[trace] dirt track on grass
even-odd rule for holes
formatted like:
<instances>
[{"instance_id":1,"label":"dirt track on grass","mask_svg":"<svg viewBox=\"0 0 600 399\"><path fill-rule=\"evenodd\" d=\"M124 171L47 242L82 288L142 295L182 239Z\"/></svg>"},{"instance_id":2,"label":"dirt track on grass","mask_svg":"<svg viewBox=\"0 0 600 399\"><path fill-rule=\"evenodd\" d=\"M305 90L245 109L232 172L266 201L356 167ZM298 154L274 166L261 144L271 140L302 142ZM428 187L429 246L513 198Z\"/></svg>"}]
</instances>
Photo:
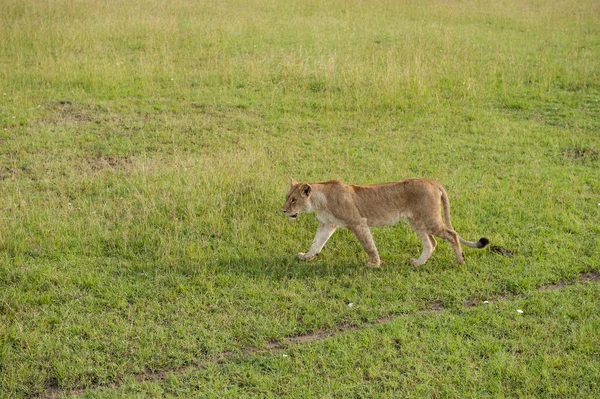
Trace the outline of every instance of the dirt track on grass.
<instances>
[{"instance_id":1,"label":"dirt track on grass","mask_svg":"<svg viewBox=\"0 0 600 399\"><path fill-rule=\"evenodd\" d=\"M279 341L273 341L261 348L250 348L240 351L226 351L206 358L196 363L166 370L148 370L134 376L137 382L153 382L165 380L169 375L180 374L194 370L201 370L212 364L217 364L232 358L237 358L272 352L282 351L291 346L297 345L308 344L325 340L343 332L358 330L388 323L402 318L421 314L441 312L445 310L442 302L437 299L428 303L427 307L412 313L404 314L394 314L381 317L373 321L357 325L353 324L342 324L328 329L316 331L306 334L287 337ZM36 397L44 399L54 399L66 396L79 396L94 389L110 390L119 388L123 382L117 382L107 385L98 385L75 390L63 389L56 385L56 381L53 379L46 384L46 392ZM582 283L600 282L600 272L596 271L582 273L576 281L565 281L538 287L535 291L545 291L558 290L575 284ZM520 294L501 294L487 299L488 303L511 299L520 296ZM464 302L465 307L473 307L483 303L478 299L469 299Z\"/></svg>"}]
</instances>

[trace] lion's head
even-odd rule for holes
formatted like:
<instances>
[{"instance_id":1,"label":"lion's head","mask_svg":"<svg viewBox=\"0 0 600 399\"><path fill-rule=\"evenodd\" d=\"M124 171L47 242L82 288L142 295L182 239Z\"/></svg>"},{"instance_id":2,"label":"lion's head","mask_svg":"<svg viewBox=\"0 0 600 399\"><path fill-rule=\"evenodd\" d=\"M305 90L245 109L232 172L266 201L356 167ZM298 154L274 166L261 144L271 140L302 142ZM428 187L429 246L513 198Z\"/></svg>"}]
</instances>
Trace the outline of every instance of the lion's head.
<instances>
[{"instance_id":1,"label":"lion's head","mask_svg":"<svg viewBox=\"0 0 600 399\"><path fill-rule=\"evenodd\" d=\"M283 213L288 217L293 220L302 212L306 212L311 210L310 198L312 194L312 189L309 183L297 183L294 179L290 179L290 188L286 196L285 202L283 206Z\"/></svg>"}]
</instances>

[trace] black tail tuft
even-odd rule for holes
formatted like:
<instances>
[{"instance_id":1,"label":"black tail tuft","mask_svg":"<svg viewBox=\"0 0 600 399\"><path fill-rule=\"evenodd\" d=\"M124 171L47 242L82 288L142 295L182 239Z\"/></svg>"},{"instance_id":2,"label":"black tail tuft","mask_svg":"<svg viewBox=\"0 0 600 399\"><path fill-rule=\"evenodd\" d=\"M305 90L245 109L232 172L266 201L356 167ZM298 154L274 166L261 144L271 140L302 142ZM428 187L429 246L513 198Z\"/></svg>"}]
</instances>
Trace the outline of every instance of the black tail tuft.
<instances>
[{"instance_id":1,"label":"black tail tuft","mask_svg":"<svg viewBox=\"0 0 600 399\"><path fill-rule=\"evenodd\" d=\"M490 242L487 238L481 238L478 242L478 248L483 248L487 246Z\"/></svg>"}]
</instances>

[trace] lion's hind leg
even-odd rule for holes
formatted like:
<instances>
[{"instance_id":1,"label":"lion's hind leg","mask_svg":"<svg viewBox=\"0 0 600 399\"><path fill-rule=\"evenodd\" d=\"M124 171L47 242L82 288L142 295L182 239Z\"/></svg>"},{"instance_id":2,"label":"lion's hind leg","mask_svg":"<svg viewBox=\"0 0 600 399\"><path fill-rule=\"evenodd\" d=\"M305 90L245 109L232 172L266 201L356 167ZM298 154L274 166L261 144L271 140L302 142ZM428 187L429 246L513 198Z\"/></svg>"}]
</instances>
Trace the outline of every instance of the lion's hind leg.
<instances>
[{"instance_id":1,"label":"lion's hind leg","mask_svg":"<svg viewBox=\"0 0 600 399\"><path fill-rule=\"evenodd\" d=\"M437 245L437 243L433 235L430 230L425 223L418 222L413 219L409 219L409 224L415 232L423 245L423 249L421 254L418 259L411 259L412 264L416 266L424 265L431 256L433 252Z\"/></svg>"},{"instance_id":2,"label":"lion's hind leg","mask_svg":"<svg viewBox=\"0 0 600 399\"><path fill-rule=\"evenodd\" d=\"M423 265L431 256L437 244L435 238L430 234L424 231L417 231L417 234L423 245L423 250L421 254L418 259L410 259L414 266L418 266Z\"/></svg>"},{"instance_id":3,"label":"lion's hind leg","mask_svg":"<svg viewBox=\"0 0 600 399\"><path fill-rule=\"evenodd\" d=\"M450 228L443 226L437 230L434 234L439 237L445 240L449 243L453 250L457 261L460 264L464 263L464 258L462 250L460 243L460 238L457 232Z\"/></svg>"}]
</instances>

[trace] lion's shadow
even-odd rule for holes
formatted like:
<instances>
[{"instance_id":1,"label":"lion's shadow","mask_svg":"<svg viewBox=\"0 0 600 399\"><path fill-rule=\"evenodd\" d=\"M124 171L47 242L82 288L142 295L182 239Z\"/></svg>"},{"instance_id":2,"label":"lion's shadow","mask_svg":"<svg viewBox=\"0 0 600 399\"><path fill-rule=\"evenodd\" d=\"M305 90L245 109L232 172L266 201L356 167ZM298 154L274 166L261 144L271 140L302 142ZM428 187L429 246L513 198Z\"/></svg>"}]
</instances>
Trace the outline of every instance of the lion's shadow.
<instances>
[{"instance_id":1,"label":"lion's shadow","mask_svg":"<svg viewBox=\"0 0 600 399\"><path fill-rule=\"evenodd\" d=\"M362 259L357 258L344 262L339 261L333 262L318 258L310 261L302 261L298 259L296 255L284 255L286 256L266 257L262 258L250 257L241 257L230 259L225 259L210 263L204 266L215 273L222 274L230 274L241 275L252 278L267 278L273 280L298 279L308 279L360 275L378 270L366 267L366 262Z\"/></svg>"}]
</instances>

